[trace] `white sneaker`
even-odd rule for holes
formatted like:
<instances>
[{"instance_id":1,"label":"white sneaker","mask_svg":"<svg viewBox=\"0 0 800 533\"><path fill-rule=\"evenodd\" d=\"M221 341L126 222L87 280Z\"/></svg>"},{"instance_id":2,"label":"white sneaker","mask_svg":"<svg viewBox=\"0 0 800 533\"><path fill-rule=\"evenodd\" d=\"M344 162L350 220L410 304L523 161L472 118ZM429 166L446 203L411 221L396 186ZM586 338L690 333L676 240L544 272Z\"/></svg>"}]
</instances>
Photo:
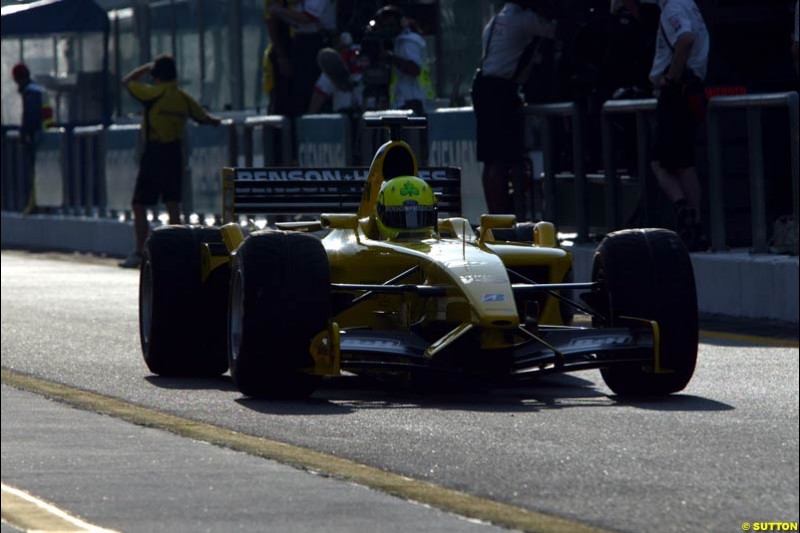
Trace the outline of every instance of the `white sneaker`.
<instances>
[{"instance_id":1,"label":"white sneaker","mask_svg":"<svg viewBox=\"0 0 800 533\"><path fill-rule=\"evenodd\" d=\"M119 267L124 268L139 268L141 264L142 259L141 254L135 251L131 251L124 261L118 263Z\"/></svg>"}]
</instances>

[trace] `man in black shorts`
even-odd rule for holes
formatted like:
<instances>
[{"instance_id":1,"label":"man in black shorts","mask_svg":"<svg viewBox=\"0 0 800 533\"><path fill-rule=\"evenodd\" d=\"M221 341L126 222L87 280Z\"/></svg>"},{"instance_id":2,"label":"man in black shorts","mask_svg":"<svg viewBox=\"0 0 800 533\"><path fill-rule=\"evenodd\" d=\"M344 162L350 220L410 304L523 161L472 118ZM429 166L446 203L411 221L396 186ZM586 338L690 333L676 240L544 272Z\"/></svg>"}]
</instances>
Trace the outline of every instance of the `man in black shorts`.
<instances>
[{"instance_id":1,"label":"man in black shorts","mask_svg":"<svg viewBox=\"0 0 800 533\"><path fill-rule=\"evenodd\" d=\"M660 0L661 11L654 61L650 74L650 79L658 90L656 146L652 167L661 188L672 202L676 213L676 229L690 251L704 250L709 246L701 225L701 189L695 166L695 145L697 122L703 119L704 95L702 81L705 77L709 50L709 35L699 9L693 0Z\"/></svg>"},{"instance_id":2,"label":"man in black shorts","mask_svg":"<svg viewBox=\"0 0 800 533\"><path fill-rule=\"evenodd\" d=\"M472 98L477 124L477 160L484 162L483 187L489 213L513 213L514 209L508 186L510 176L521 177L524 145L523 118L520 111L523 104L520 94L520 84L527 80L531 65L539 59L537 51L542 39L554 39L555 25L535 10L538 2L534 0L518 0L505 3L501 10L488 23L483 34L483 57L472 87Z\"/></svg>"},{"instance_id":3,"label":"man in black shorts","mask_svg":"<svg viewBox=\"0 0 800 533\"><path fill-rule=\"evenodd\" d=\"M132 204L137 247L120 266L138 269L145 240L149 231L146 209L162 200L165 204L169 215L169 224L180 224L180 203L182 199L183 164L183 137L185 123L189 117L199 123L218 125L222 120L209 114L189 95L177 86L177 76L176 63L171 56L161 55L153 62L138 67L123 78L123 83L134 98L144 105L142 129L144 140L144 149L140 162ZM152 75L156 85L146 84L138 81L148 73Z\"/></svg>"}]
</instances>

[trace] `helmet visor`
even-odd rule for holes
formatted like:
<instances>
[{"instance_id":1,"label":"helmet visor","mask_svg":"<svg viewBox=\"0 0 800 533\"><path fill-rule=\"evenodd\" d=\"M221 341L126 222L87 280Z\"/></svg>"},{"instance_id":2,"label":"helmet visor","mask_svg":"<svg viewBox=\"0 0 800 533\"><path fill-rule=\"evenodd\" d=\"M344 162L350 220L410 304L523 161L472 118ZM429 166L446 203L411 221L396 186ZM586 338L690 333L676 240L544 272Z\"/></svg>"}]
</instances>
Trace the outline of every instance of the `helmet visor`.
<instances>
[{"instance_id":1,"label":"helmet visor","mask_svg":"<svg viewBox=\"0 0 800 533\"><path fill-rule=\"evenodd\" d=\"M415 229L433 227L435 224L437 214L434 206L428 206L420 205L415 201L407 201L399 206L386 206L380 214L383 223L388 227L398 229Z\"/></svg>"}]
</instances>

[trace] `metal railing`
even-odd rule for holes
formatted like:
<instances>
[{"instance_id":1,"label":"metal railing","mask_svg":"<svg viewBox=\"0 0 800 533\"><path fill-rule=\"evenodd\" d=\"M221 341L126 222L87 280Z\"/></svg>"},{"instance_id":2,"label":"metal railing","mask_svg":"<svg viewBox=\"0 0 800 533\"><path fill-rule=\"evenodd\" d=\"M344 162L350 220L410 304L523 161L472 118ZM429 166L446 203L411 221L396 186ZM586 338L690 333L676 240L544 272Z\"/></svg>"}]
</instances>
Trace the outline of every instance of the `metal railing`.
<instances>
[{"instance_id":1,"label":"metal railing","mask_svg":"<svg viewBox=\"0 0 800 533\"><path fill-rule=\"evenodd\" d=\"M571 122L571 136L573 160L573 168L575 188L575 199L577 242L586 242L589 238L587 186L586 174L583 157L583 116L578 106L573 102L527 105L523 108L524 117L542 117L542 141L544 184L544 197L545 201L544 218L558 223L556 192L555 148L552 119L567 117Z\"/></svg>"},{"instance_id":2,"label":"metal railing","mask_svg":"<svg viewBox=\"0 0 800 533\"><path fill-rule=\"evenodd\" d=\"M712 250L724 250L727 245L721 171L722 152L719 111L723 109L741 109L746 111L750 160L749 165L754 253L768 252L764 163L762 143L761 113L763 108L787 108L790 123L791 181L795 233L797 231L800 205L798 117L798 93L783 93L711 98L708 108L708 143L710 174L709 200ZM125 147L105 146L110 140L99 125L61 131L63 157L60 175L48 180L52 190L58 181L58 192L63 185L63 199L46 204L60 212L83 215L114 216L114 210L124 207L129 193L115 181L116 207L111 207L110 186L105 177L109 154L115 150L130 151ZM585 117L574 102L525 106L524 117L542 117L542 124L545 218L558 222L556 155L556 126L559 120L570 120L574 181L575 222L578 241L589 240L589 185L583 156ZM655 99L607 101L603 107L601 129L605 189L604 197L607 232L619 228L620 208L631 207L621 204L622 185L614 157L613 118L623 114L635 114L637 158L641 208L647 221L653 208L646 188L653 183L649 166L649 138L648 117L655 109ZM228 164L252 166L260 148L253 145L256 130L263 129L260 150L264 157L263 166L292 165L294 145L292 121L284 116L253 116L226 123L230 133L226 141L216 141L227 153ZM2 206L4 210L21 211L25 206L30 180L26 178L18 130L4 127L2 142ZM126 155L125 168L135 166L135 161ZM480 179L479 176L465 175L465 179ZM118 198L123 192L126 199L123 204ZM124 182L134 180L134 172ZM236 128L244 135L237 137Z\"/></svg>"},{"instance_id":3,"label":"metal railing","mask_svg":"<svg viewBox=\"0 0 800 533\"><path fill-rule=\"evenodd\" d=\"M288 165L292 161L293 149L291 121L288 117L275 115L249 117L244 120L243 153L246 167L253 167L254 145L253 138L254 130L260 128L262 132L262 153L265 158L264 164L281 165ZM279 146L277 151L270 143L275 140L265 134L267 130L275 130L279 132ZM266 161L267 154L271 154L280 153L281 160Z\"/></svg>"},{"instance_id":4,"label":"metal railing","mask_svg":"<svg viewBox=\"0 0 800 533\"><path fill-rule=\"evenodd\" d=\"M71 172L68 173L69 179L65 180L64 189L64 206L69 213L76 215L98 215L104 209L105 201L104 186L103 182L105 170L103 161L104 151L101 144L103 139L104 129L102 125L76 127L72 131L72 135L66 138L72 143Z\"/></svg>"},{"instance_id":5,"label":"metal railing","mask_svg":"<svg viewBox=\"0 0 800 533\"><path fill-rule=\"evenodd\" d=\"M763 151L762 110L766 108L782 107L788 109L790 132L790 146L794 234L797 236L800 204L800 141L798 113L798 92L793 92L736 96L718 96L710 99L707 112L708 132L710 221L711 229L711 251L722 251L727 247L725 226L724 203L721 162L722 150L720 137L719 112L724 109L744 109L747 115L747 135L748 143L752 236L753 242L752 251L756 253L766 253L770 250L767 236L766 201ZM798 253L797 241L795 241L794 254Z\"/></svg>"},{"instance_id":6,"label":"metal railing","mask_svg":"<svg viewBox=\"0 0 800 533\"><path fill-rule=\"evenodd\" d=\"M23 167L24 161L18 128L4 128L2 142L2 172L3 176L2 183L2 210L20 211L25 208L27 197L27 191L30 184L25 182L27 173Z\"/></svg>"},{"instance_id":7,"label":"metal railing","mask_svg":"<svg viewBox=\"0 0 800 533\"><path fill-rule=\"evenodd\" d=\"M649 130L647 122L647 115L653 113L656 108L656 99L637 99L635 100L612 100L605 102L602 108L601 129L603 162L605 178L605 206L607 231L611 232L620 228L619 211L619 178L614 160L614 139L612 127L612 116L623 114L635 114L637 147L637 169L640 191L640 207L645 220L649 219L651 208L647 187L649 171Z\"/></svg>"}]
</instances>

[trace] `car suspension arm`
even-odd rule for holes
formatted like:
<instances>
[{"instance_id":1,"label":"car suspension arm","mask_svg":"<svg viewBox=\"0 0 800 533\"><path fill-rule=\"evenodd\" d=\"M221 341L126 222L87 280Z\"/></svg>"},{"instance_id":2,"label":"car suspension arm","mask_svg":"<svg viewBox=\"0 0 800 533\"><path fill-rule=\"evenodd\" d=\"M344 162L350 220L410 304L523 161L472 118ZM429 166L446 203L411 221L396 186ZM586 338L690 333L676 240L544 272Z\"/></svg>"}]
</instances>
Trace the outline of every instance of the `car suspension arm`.
<instances>
[{"instance_id":1,"label":"car suspension arm","mask_svg":"<svg viewBox=\"0 0 800 533\"><path fill-rule=\"evenodd\" d=\"M579 283L547 284L538 284L534 281L511 269L506 269L509 273L524 282L526 284L512 284L512 289L516 293L524 294L527 292L532 292L545 291L551 296L591 316L595 316L604 320L607 320L595 311L573 300L562 295L554 291L557 289L596 289L602 286L601 282Z\"/></svg>"}]
</instances>

